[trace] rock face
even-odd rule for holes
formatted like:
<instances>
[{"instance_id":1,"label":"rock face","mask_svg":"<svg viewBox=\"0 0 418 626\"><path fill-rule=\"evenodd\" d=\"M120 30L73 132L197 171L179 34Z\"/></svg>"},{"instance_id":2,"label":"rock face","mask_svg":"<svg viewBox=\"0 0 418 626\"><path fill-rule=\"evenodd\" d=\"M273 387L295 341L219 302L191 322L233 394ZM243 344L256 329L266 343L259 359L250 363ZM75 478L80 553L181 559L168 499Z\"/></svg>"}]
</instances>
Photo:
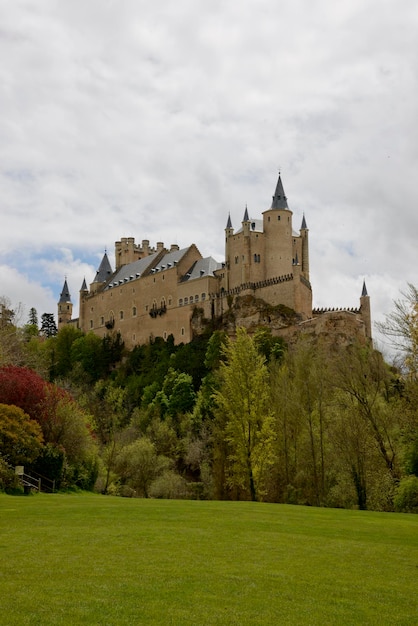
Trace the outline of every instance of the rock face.
<instances>
[{"instance_id":1,"label":"rock face","mask_svg":"<svg viewBox=\"0 0 418 626\"><path fill-rule=\"evenodd\" d=\"M282 336L288 344L293 344L302 336L315 342L322 341L336 347L341 347L351 344L355 341L366 343L371 340L367 333L366 324L361 315L361 310L336 310L314 311L312 318L305 320L293 310L283 305L272 306L263 300L250 295L229 297L227 309L212 324L212 328L222 329L231 337L235 336L237 327L244 327L250 334L255 332L259 327L266 327L270 329L273 336ZM192 321L193 335L199 335L208 328L210 321L203 316L203 310L195 309Z\"/></svg>"}]
</instances>

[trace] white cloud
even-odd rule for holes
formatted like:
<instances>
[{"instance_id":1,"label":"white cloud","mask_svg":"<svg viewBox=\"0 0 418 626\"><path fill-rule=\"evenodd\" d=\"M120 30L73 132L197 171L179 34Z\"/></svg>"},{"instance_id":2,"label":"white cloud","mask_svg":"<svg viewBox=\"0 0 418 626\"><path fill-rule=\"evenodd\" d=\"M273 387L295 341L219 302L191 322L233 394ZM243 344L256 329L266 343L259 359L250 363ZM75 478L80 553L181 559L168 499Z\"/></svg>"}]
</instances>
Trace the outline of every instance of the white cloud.
<instances>
[{"instance_id":1,"label":"white cloud","mask_svg":"<svg viewBox=\"0 0 418 626\"><path fill-rule=\"evenodd\" d=\"M284 0L214 1L204 4L189 0L162 0L151 5L143 0L59 2L48 0L36 4L18 1L0 6L0 181L1 205L0 260L3 264L1 291L13 301L39 302L38 309L55 307L66 275L75 305L84 275L90 283L105 248L112 254L114 241L126 236L185 245L195 242L203 254L223 259L223 231L229 211L235 228L239 226L246 203L253 218L268 207L280 167L296 229L304 212L310 228L311 274L316 306L356 306L365 277L375 318L381 318L407 282L417 283L415 234L418 228L415 176L418 158L416 118L418 71L416 48L418 9L413 0L337 3L330 0Z\"/></svg>"}]
</instances>

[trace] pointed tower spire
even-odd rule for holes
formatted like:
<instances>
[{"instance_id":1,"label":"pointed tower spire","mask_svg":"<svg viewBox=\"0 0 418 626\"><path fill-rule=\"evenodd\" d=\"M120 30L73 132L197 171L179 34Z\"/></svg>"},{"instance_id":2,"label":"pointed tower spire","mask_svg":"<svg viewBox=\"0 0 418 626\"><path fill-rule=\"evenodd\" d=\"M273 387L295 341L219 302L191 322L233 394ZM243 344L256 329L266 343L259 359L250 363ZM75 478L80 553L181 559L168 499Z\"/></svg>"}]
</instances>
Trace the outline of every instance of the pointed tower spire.
<instances>
[{"instance_id":1,"label":"pointed tower spire","mask_svg":"<svg viewBox=\"0 0 418 626\"><path fill-rule=\"evenodd\" d=\"M301 226L301 230L307 230L307 226L305 218L305 216L303 213L303 217Z\"/></svg>"},{"instance_id":2,"label":"pointed tower spire","mask_svg":"<svg viewBox=\"0 0 418 626\"><path fill-rule=\"evenodd\" d=\"M371 343L372 339L372 332L371 315L371 311L370 298L368 294L366 284L364 279L363 284L362 293L360 299L360 314L364 322L365 326L365 331L366 337Z\"/></svg>"},{"instance_id":3,"label":"pointed tower spire","mask_svg":"<svg viewBox=\"0 0 418 626\"><path fill-rule=\"evenodd\" d=\"M60 295L59 303L71 303L71 298L67 283L67 279L65 277L65 279L62 291Z\"/></svg>"},{"instance_id":4,"label":"pointed tower spire","mask_svg":"<svg viewBox=\"0 0 418 626\"><path fill-rule=\"evenodd\" d=\"M80 291L88 291L88 290L85 278L84 277L83 281Z\"/></svg>"},{"instance_id":5,"label":"pointed tower spire","mask_svg":"<svg viewBox=\"0 0 418 626\"><path fill-rule=\"evenodd\" d=\"M112 273L112 269L106 251L101 262L98 270L97 270L95 278L93 282L96 283L103 283L107 281L110 277Z\"/></svg>"},{"instance_id":6,"label":"pointed tower spire","mask_svg":"<svg viewBox=\"0 0 418 626\"><path fill-rule=\"evenodd\" d=\"M231 229L232 227L232 223L230 215L230 212L228 215L227 226L226 224L226 229Z\"/></svg>"},{"instance_id":7,"label":"pointed tower spire","mask_svg":"<svg viewBox=\"0 0 418 626\"><path fill-rule=\"evenodd\" d=\"M273 196L272 202L271 209L288 209L287 199L284 190L281 178L280 171L278 181L276 187L275 193Z\"/></svg>"},{"instance_id":8,"label":"pointed tower spire","mask_svg":"<svg viewBox=\"0 0 418 626\"><path fill-rule=\"evenodd\" d=\"M243 220L244 222L249 221L249 218L247 206L246 204Z\"/></svg>"},{"instance_id":9,"label":"pointed tower spire","mask_svg":"<svg viewBox=\"0 0 418 626\"><path fill-rule=\"evenodd\" d=\"M71 321L72 317L72 313L73 305L72 305L70 293L68 288L67 279L65 279L63 287L58 304L58 330Z\"/></svg>"}]
</instances>

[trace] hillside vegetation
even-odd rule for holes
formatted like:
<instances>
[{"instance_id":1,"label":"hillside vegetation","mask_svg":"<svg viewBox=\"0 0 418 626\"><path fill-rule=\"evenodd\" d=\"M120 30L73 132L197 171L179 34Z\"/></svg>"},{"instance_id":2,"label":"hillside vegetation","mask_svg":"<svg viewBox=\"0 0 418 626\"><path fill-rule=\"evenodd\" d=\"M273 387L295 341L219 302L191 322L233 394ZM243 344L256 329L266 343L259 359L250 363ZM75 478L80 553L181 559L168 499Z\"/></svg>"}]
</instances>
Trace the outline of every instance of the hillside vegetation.
<instances>
[{"instance_id":1,"label":"hillside vegetation","mask_svg":"<svg viewBox=\"0 0 418 626\"><path fill-rule=\"evenodd\" d=\"M101 339L69 325L56 333L49 330L40 334L35 323L18 328L9 315L0 328L0 487L9 492L18 489L13 468L18 464L53 481L56 489L81 488L114 495L165 498L247 500L320 506L412 512L418 512L418 397L415 301L407 311L407 352L403 370L388 366L379 352L364 344L338 348L329 341L313 343L301 335L297 344L289 346L262 326L252 335L240 328L232 340L222 331L207 332L186 345L174 345L173 339L151 338L148 344L126 351L120 336L112 333Z\"/></svg>"}]
</instances>

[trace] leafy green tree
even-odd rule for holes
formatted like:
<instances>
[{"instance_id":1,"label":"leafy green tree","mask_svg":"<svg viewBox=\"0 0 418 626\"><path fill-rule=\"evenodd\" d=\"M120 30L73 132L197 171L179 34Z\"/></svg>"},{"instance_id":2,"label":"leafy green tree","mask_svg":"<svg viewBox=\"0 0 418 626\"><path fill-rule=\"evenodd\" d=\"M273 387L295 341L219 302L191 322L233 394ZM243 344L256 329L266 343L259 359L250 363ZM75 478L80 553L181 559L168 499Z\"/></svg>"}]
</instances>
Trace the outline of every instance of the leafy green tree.
<instances>
[{"instance_id":1,"label":"leafy green tree","mask_svg":"<svg viewBox=\"0 0 418 626\"><path fill-rule=\"evenodd\" d=\"M84 382L95 382L104 376L107 371L103 347L103 340L92 332L75 339L71 344L70 355L73 372L75 364L80 364L80 372L79 374Z\"/></svg>"},{"instance_id":2,"label":"leafy green tree","mask_svg":"<svg viewBox=\"0 0 418 626\"><path fill-rule=\"evenodd\" d=\"M138 496L148 497L150 487L154 479L164 471L168 469L168 460L164 457L157 455L154 444L147 438L143 437L124 447L120 451L116 460L116 471L120 477L122 484L131 488Z\"/></svg>"},{"instance_id":3,"label":"leafy green tree","mask_svg":"<svg viewBox=\"0 0 418 626\"><path fill-rule=\"evenodd\" d=\"M59 331L57 335L49 338L47 342L47 349L49 353L50 371L50 380L53 381L59 378L63 378L67 377L71 374L73 366L71 351L72 346L75 341L83 336L82 331L74 326L70 325L66 325Z\"/></svg>"},{"instance_id":4,"label":"leafy green tree","mask_svg":"<svg viewBox=\"0 0 418 626\"><path fill-rule=\"evenodd\" d=\"M0 456L8 463L12 465L23 465L32 461L37 457L42 447L43 440L41 428L37 422L29 417L21 408L12 405L0 404Z\"/></svg>"},{"instance_id":5,"label":"leafy green tree","mask_svg":"<svg viewBox=\"0 0 418 626\"><path fill-rule=\"evenodd\" d=\"M252 500L257 500L262 495L267 472L272 463L273 423L269 404L268 381L268 373L264 359L259 353L252 339L243 328L238 328L235 341L229 341L225 350L226 362L220 365L220 387L214 394L218 418L223 427L223 435L229 447L228 459L231 464L229 479L229 484L246 492Z\"/></svg>"},{"instance_id":6,"label":"leafy green tree","mask_svg":"<svg viewBox=\"0 0 418 626\"><path fill-rule=\"evenodd\" d=\"M268 363L272 358L279 362L282 360L286 347L286 343L282 337L273 337L271 328L261 327L254 333L254 341L258 350L265 358Z\"/></svg>"},{"instance_id":7,"label":"leafy green tree","mask_svg":"<svg viewBox=\"0 0 418 626\"><path fill-rule=\"evenodd\" d=\"M41 334L48 338L56 335L58 332L53 313L43 313L41 317Z\"/></svg>"},{"instance_id":8,"label":"leafy green tree","mask_svg":"<svg viewBox=\"0 0 418 626\"><path fill-rule=\"evenodd\" d=\"M385 321L377 324L376 325L380 332L388 338L392 347L401 352L406 370L415 377L418 375L418 288L412 284L409 283L406 291L401 292L402 298L394 301L394 310L387 315Z\"/></svg>"}]
</instances>

